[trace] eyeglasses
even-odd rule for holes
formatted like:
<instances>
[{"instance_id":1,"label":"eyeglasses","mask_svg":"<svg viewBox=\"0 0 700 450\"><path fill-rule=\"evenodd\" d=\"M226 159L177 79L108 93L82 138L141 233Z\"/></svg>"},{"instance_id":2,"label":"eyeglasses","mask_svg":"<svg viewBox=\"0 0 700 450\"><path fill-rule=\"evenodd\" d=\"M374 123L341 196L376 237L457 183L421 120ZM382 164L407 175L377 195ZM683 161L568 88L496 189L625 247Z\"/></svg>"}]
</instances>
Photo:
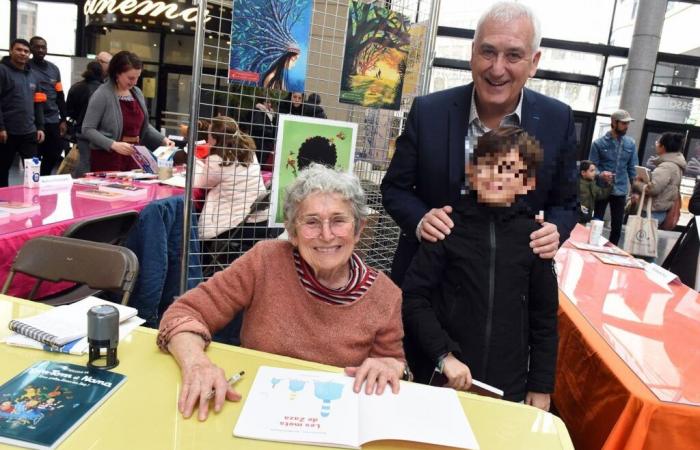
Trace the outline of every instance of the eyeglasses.
<instances>
[{"instance_id":1,"label":"eyeglasses","mask_svg":"<svg viewBox=\"0 0 700 450\"><path fill-rule=\"evenodd\" d=\"M332 234L337 237L344 237L350 234L353 227L354 219L347 216L334 216L328 219L319 219L321 218L311 216L301 219L297 222L301 234L306 238L316 238L320 236L322 232L324 223L328 223L329 228Z\"/></svg>"}]
</instances>

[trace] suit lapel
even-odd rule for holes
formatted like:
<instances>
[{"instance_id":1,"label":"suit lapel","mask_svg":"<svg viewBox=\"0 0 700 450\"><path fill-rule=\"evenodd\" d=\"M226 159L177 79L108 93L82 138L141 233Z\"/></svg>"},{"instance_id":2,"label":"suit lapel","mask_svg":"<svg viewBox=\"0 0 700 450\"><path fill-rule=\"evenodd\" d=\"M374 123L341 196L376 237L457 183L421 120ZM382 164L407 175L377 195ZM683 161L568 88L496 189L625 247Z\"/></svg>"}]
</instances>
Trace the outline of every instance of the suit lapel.
<instances>
[{"instance_id":1,"label":"suit lapel","mask_svg":"<svg viewBox=\"0 0 700 450\"><path fill-rule=\"evenodd\" d=\"M522 114L521 121L521 127L531 136L536 136L540 123L540 114L536 99L532 92L528 89L523 89L523 100L521 114Z\"/></svg>"},{"instance_id":2,"label":"suit lapel","mask_svg":"<svg viewBox=\"0 0 700 450\"><path fill-rule=\"evenodd\" d=\"M449 118L449 130L448 145L449 149L448 158L449 186L450 200L455 201L459 198L454 196L460 191L461 184L464 174L465 161L464 160L465 142L468 126L468 112L470 107L473 84L470 84L460 91L460 95L456 96L450 107L448 114Z\"/></svg>"}]
</instances>

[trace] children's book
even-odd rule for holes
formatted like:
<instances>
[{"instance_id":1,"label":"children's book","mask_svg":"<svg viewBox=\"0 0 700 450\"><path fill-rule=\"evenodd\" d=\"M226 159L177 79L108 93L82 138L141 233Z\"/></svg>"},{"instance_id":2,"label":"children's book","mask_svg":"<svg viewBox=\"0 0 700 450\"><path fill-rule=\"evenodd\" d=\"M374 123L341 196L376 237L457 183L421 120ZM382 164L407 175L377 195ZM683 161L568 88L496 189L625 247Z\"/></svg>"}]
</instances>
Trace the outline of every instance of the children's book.
<instances>
[{"instance_id":1,"label":"children's book","mask_svg":"<svg viewBox=\"0 0 700 450\"><path fill-rule=\"evenodd\" d=\"M135 152L131 155L134 160L141 169L146 173L153 174L157 174L158 169L157 162L150 150L146 146L134 145Z\"/></svg>"},{"instance_id":2,"label":"children's book","mask_svg":"<svg viewBox=\"0 0 700 450\"><path fill-rule=\"evenodd\" d=\"M53 352L65 353L75 355L83 355L88 353L89 345L87 336L75 340L67 343L59 347L54 347L43 343L18 333L14 333L3 339L3 342L9 345ZM119 324L119 341L121 341L140 325L146 321L138 317L132 317Z\"/></svg>"},{"instance_id":3,"label":"children's book","mask_svg":"<svg viewBox=\"0 0 700 450\"><path fill-rule=\"evenodd\" d=\"M388 387L382 395L358 393L353 392L354 379L337 373L285 369L262 366L258 371L233 432L238 437L344 448L360 448L365 443L378 440L400 440L467 449L479 449L478 445L455 390L410 383L401 383L399 394L393 394Z\"/></svg>"},{"instance_id":4,"label":"children's book","mask_svg":"<svg viewBox=\"0 0 700 450\"><path fill-rule=\"evenodd\" d=\"M135 197L115 192L96 189L89 189L87 190L80 190L75 193L76 197L85 198L96 200L113 201L134 199Z\"/></svg>"},{"instance_id":5,"label":"children's book","mask_svg":"<svg viewBox=\"0 0 700 450\"><path fill-rule=\"evenodd\" d=\"M120 322L135 316L138 311L134 308L109 302L109 301L90 296L73 304L60 306L53 308L35 316L11 320L8 325L10 330L28 337L47 345L54 347L60 347L77 339L87 336L87 313L91 307L105 304L115 306L119 313Z\"/></svg>"},{"instance_id":6,"label":"children's book","mask_svg":"<svg viewBox=\"0 0 700 450\"><path fill-rule=\"evenodd\" d=\"M22 214L40 212L40 204L18 202L6 201L0 201L0 211L6 212L10 214Z\"/></svg>"},{"instance_id":7,"label":"children's book","mask_svg":"<svg viewBox=\"0 0 700 450\"><path fill-rule=\"evenodd\" d=\"M32 449L54 449L96 409L123 384L126 379L124 375L104 370L89 369L79 365L41 360L0 386L0 443L4 443Z\"/></svg>"},{"instance_id":8,"label":"children's book","mask_svg":"<svg viewBox=\"0 0 700 450\"><path fill-rule=\"evenodd\" d=\"M116 182L98 186L98 189L107 192L111 192L119 194L126 196L137 197L141 197L145 196L149 192L147 187L138 186L128 183L120 183Z\"/></svg>"}]
</instances>

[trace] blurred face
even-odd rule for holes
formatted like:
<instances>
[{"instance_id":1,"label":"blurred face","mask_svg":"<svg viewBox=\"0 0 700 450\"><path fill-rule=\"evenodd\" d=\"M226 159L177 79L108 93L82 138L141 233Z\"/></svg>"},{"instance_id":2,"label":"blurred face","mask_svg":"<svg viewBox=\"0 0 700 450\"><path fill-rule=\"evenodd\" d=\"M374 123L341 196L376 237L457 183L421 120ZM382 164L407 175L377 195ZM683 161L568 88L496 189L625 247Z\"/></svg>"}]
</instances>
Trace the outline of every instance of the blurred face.
<instances>
[{"instance_id":1,"label":"blurred face","mask_svg":"<svg viewBox=\"0 0 700 450\"><path fill-rule=\"evenodd\" d=\"M359 240L359 233L355 234L355 225L350 202L346 200L339 194L313 193L302 202L297 213L296 222L287 226L293 230L291 241L298 249L302 257L311 267L318 278L329 278L334 273L338 272L346 274L349 261L356 244Z\"/></svg>"},{"instance_id":2,"label":"blurred face","mask_svg":"<svg viewBox=\"0 0 700 450\"><path fill-rule=\"evenodd\" d=\"M520 156L517 149L512 149L507 153L500 155L488 155L484 157L477 158L476 164L470 165L469 170L470 185L477 191L477 198L480 203L496 206L508 206L512 205L517 195L522 195L535 188L534 178L526 181L527 168Z\"/></svg>"},{"instance_id":3,"label":"blurred face","mask_svg":"<svg viewBox=\"0 0 700 450\"><path fill-rule=\"evenodd\" d=\"M47 53L47 45L46 41L42 39L38 39L30 43L32 49L30 49L34 59L38 61L43 61Z\"/></svg>"},{"instance_id":4,"label":"blurred face","mask_svg":"<svg viewBox=\"0 0 700 450\"><path fill-rule=\"evenodd\" d=\"M27 62L29 58L30 52L30 48L23 44L19 43L15 43L11 50L10 58L12 62L17 66L23 67Z\"/></svg>"},{"instance_id":5,"label":"blurred face","mask_svg":"<svg viewBox=\"0 0 700 450\"><path fill-rule=\"evenodd\" d=\"M622 136L626 134L628 130L629 126L629 122L625 122L614 120L612 122L612 129L620 136Z\"/></svg>"},{"instance_id":6,"label":"blurred face","mask_svg":"<svg viewBox=\"0 0 700 450\"><path fill-rule=\"evenodd\" d=\"M102 70L103 75L105 78L108 74L108 70L110 61L111 61L112 55L107 52L101 52L97 55L96 60L100 63Z\"/></svg>"},{"instance_id":7,"label":"blurred face","mask_svg":"<svg viewBox=\"0 0 700 450\"><path fill-rule=\"evenodd\" d=\"M291 101L293 106L297 107L301 105L303 97L302 93L293 92L291 97Z\"/></svg>"},{"instance_id":8,"label":"blurred face","mask_svg":"<svg viewBox=\"0 0 700 450\"><path fill-rule=\"evenodd\" d=\"M473 41L471 63L478 107L480 111L487 110L503 111L504 114L513 110L517 105L521 91L529 77L534 76L540 57L540 52L532 53L531 44L534 32L530 21L523 17L508 23L504 23L491 20L484 21L477 40Z\"/></svg>"},{"instance_id":9,"label":"blurred face","mask_svg":"<svg viewBox=\"0 0 700 450\"><path fill-rule=\"evenodd\" d=\"M592 164L591 164L587 170L583 171L581 171L581 176L585 179L590 180L594 180L595 178L596 170L596 166Z\"/></svg>"},{"instance_id":10,"label":"blurred face","mask_svg":"<svg viewBox=\"0 0 700 450\"><path fill-rule=\"evenodd\" d=\"M662 155L666 153L666 148L657 140L655 143L655 148L656 152L658 155Z\"/></svg>"},{"instance_id":11,"label":"blurred face","mask_svg":"<svg viewBox=\"0 0 700 450\"><path fill-rule=\"evenodd\" d=\"M139 78L141 74L141 69L133 69L128 70L117 75L116 80L117 87L121 90L129 90L136 86Z\"/></svg>"}]
</instances>

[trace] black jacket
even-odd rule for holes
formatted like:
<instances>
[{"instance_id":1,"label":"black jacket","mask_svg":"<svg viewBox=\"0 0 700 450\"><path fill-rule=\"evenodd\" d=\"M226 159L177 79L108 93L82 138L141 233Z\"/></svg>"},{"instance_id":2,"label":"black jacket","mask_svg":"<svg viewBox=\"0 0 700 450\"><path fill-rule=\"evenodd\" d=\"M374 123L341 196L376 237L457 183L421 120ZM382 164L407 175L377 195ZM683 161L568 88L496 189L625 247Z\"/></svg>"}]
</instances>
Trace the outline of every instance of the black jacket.
<instances>
[{"instance_id":1,"label":"black jacket","mask_svg":"<svg viewBox=\"0 0 700 450\"><path fill-rule=\"evenodd\" d=\"M553 391L558 339L557 328L558 291L552 261L539 258L529 247L531 233L539 228L531 213L522 202L508 208L493 208L477 204L471 196L461 202L452 215L455 226L445 240L434 243L422 243L407 272L403 285L403 317L406 336L416 340L424 356L410 362L417 377L427 378L441 355L451 352L469 367L473 377L504 390L506 400L522 401L527 391L549 393Z\"/></svg>"},{"instance_id":2,"label":"black jacket","mask_svg":"<svg viewBox=\"0 0 700 450\"><path fill-rule=\"evenodd\" d=\"M89 100L92 95L101 85L103 81L93 78L86 78L74 84L69 90L67 100L67 116L75 121L75 129L80 131Z\"/></svg>"},{"instance_id":3,"label":"black jacket","mask_svg":"<svg viewBox=\"0 0 700 450\"><path fill-rule=\"evenodd\" d=\"M9 56L4 56L0 62L0 130L6 130L8 134L21 135L29 134L44 129L44 108L45 98L41 98L36 94L41 92L36 79L29 66L25 65L24 69L19 69L12 64Z\"/></svg>"}]
</instances>

